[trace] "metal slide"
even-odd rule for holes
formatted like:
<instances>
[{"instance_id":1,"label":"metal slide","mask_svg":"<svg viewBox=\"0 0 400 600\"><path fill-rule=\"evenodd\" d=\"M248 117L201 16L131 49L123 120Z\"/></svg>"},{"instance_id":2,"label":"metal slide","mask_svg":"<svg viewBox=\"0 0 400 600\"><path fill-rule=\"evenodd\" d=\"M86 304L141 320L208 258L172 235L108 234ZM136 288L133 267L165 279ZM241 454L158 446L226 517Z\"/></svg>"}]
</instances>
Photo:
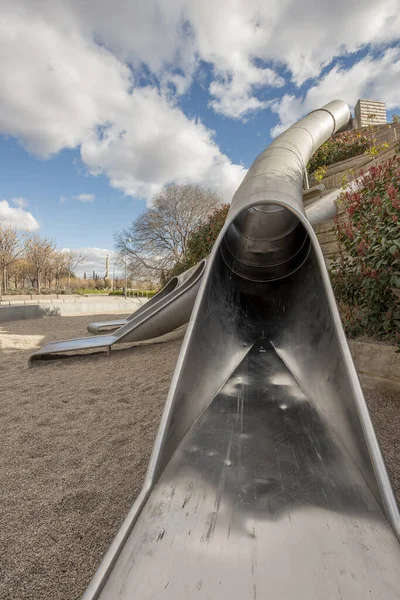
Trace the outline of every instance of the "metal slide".
<instances>
[{"instance_id":1,"label":"metal slide","mask_svg":"<svg viewBox=\"0 0 400 600\"><path fill-rule=\"evenodd\" d=\"M154 305L168 297L185 283L197 266L197 265L177 276L174 276L156 295L125 319L120 319L89 323L87 328L90 333L97 335L105 332L109 333L121 327L130 321L141 319L144 314L152 314ZM343 190L339 189L334 189L329 193L313 203L305 210L307 217L311 224L315 225L334 218L337 212L336 200ZM345 188L351 190L354 188L354 182ZM194 296L193 305L195 300Z\"/></svg>"},{"instance_id":2,"label":"metal slide","mask_svg":"<svg viewBox=\"0 0 400 600\"><path fill-rule=\"evenodd\" d=\"M90 333L97 335L106 331L109 332L118 329L130 321L141 319L144 314L152 314L155 305L157 305L162 300L164 301L168 298L170 298L172 293L176 294L177 291L181 288L196 269L197 265L177 276L174 276L164 287L164 288L142 306L125 319L119 319L99 322L95 322L88 324L87 328Z\"/></svg>"},{"instance_id":3,"label":"metal slide","mask_svg":"<svg viewBox=\"0 0 400 600\"><path fill-rule=\"evenodd\" d=\"M398 508L343 331L320 246L301 205L303 170L313 152L350 118L348 106L337 100L314 112L277 138L255 161L235 195L228 218L209 258L178 361L143 488L84 595L84 600L260 599L265 600L392 600L400 598L400 522Z\"/></svg>"},{"instance_id":4,"label":"metal slide","mask_svg":"<svg viewBox=\"0 0 400 600\"><path fill-rule=\"evenodd\" d=\"M175 329L188 322L199 287L202 276L205 269L206 261L204 260L194 267L186 272L185 276L172 286L168 284L158 295L153 298L154 302L149 302L128 318L124 324L112 333L69 340L48 343L30 356L29 363L51 356L55 357L66 352L106 348L109 355L112 345L117 343L135 342L159 337Z\"/></svg>"}]
</instances>

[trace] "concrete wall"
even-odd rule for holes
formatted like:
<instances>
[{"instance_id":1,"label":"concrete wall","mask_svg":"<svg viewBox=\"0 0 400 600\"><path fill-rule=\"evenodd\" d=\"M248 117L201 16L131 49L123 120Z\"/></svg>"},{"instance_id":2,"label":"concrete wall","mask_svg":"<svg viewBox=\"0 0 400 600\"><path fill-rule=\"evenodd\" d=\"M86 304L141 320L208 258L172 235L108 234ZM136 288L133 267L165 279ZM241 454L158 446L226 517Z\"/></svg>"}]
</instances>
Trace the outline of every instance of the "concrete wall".
<instances>
[{"instance_id":1,"label":"concrete wall","mask_svg":"<svg viewBox=\"0 0 400 600\"><path fill-rule=\"evenodd\" d=\"M139 308L146 299L140 300L118 300L114 299L108 301L90 300L74 302L65 302L61 300L53 300L49 302L34 303L33 301L20 301L14 304L5 306L0 306L0 322L7 322L16 320L27 319L40 318L48 316L77 316L87 314L98 314L115 313L128 314L133 312Z\"/></svg>"},{"instance_id":2,"label":"concrete wall","mask_svg":"<svg viewBox=\"0 0 400 600\"><path fill-rule=\"evenodd\" d=\"M0 302L9 302L14 303L14 301L34 301L37 303L44 302L48 302L52 300L74 301L78 301L82 299L82 297L78 295L56 294L43 294L39 295L35 294L5 294L0 296Z\"/></svg>"},{"instance_id":3,"label":"concrete wall","mask_svg":"<svg viewBox=\"0 0 400 600\"><path fill-rule=\"evenodd\" d=\"M396 353L394 346L387 346L382 344L354 341L350 339L349 344L358 373L363 387L388 392L393 392L400 396L400 353Z\"/></svg>"},{"instance_id":4,"label":"concrete wall","mask_svg":"<svg viewBox=\"0 0 400 600\"><path fill-rule=\"evenodd\" d=\"M386 111L386 107L384 102L369 100L364 100L360 99L355 106L355 113L356 127L359 128L365 127L369 125L384 124L387 122Z\"/></svg>"}]
</instances>

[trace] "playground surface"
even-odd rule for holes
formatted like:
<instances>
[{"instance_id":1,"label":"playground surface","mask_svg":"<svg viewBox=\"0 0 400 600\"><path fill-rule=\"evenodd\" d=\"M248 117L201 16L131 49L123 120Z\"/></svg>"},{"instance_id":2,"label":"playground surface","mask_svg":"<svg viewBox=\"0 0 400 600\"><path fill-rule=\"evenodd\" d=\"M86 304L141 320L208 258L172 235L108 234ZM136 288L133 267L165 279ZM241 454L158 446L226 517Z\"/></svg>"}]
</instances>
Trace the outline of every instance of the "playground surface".
<instances>
[{"instance_id":1,"label":"playground surface","mask_svg":"<svg viewBox=\"0 0 400 600\"><path fill-rule=\"evenodd\" d=\"M86 327L89 321L115 319L110 313L106 315L44 318L0 324L0 378L1 384L0 431L0 597L5 600L13 599L70 600L79 599L140 489L183 336L184 327L151 343L122 344L107 360L103 351L84 358L78 356L40 362L32 368L28 368L28 358L33 349L47 342L87 335ZM400 399L366 391L366 397L396 493L400 498Z\"/></svg>"}]
</instances>

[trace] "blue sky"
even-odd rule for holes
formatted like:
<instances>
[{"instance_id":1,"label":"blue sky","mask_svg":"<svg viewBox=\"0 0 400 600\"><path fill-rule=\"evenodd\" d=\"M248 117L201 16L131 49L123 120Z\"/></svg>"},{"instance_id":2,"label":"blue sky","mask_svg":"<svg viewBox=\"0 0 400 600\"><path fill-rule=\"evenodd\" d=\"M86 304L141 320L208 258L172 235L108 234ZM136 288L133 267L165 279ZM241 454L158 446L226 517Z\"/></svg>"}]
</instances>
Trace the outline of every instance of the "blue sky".
<instances>
[{"instance_id":1,"label":"blue sky","mask_svg":"<svg viewBox=\"0 0 400 600\"><path fill-rule=\"evenodd\" d=\"M147 206L144 200L134 199L109 186L108 178L104 175L92 176L88 174L80 158L79 150L62 150L54 157L47 159L41 159L26 151L15 139L2 137L0 141L0 174L2 198L23 198L27 200L30 211L40 224L40 234L56 240L59 247L76 247L83 246L112 247L113 241L112 237L113 231L120 229ZM94 195L93 201L82 202L76 198L83 194Z\"/></svg>"},{"instance_id":2,"label":"blue sky","mask_svg":"<svg viewBox=\"0 0 400 600\"><path fill-rule=\"evenodd\" d=\"M293 0L271 0L263 6L256 0L227 0L223 1L166 0L161 5L153 0L143 3L138 0L92 0L82 3L77 0L5 0L1 5L0 38L0 219L19 229L28 229L55 240L59 248L84 249L87 259L81 270L102 269L106 253L112 253L113 232L124 227L145 209L154 194L171 181L197 184L212 187L228 202L250 163L271 139L309 111L337 97L353 106L359 97L386 101L389 115L400 110L400 2L391 0L355 0L352 4L339 0L332 13L332 2L306 0L300 5Z\"/></svg>"}]
</instances>

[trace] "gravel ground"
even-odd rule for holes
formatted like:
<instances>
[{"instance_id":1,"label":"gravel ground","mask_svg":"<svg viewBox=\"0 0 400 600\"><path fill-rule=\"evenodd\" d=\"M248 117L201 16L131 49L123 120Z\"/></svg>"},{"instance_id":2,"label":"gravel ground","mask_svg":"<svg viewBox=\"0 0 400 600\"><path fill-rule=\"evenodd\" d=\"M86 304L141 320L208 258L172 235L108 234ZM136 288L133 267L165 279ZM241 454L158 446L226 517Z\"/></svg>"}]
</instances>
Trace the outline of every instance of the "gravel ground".
<instances>
[{"instance_id":1,"label":"gravel ground","mask_svg":"<svg viewBox=\"0 0 400 600\"><path fill-rule=\"evenodd\" d=\"M61 318L57 317L0 324L0 379L1 383L0 432L0 599L5 600L73 600L80 597L139 491L144 475L183 335L180 330L164 337L164 343L152 343L113 351L109 360L103 354L36 363L33 368L28 368L27 359L33 348L45 342L87 335L86 328L89 320L111 320L115 315L102 315Z\"/></svg>"},{"instance_id":2,"label":"gravel ground","mask_svg":"<svg viewBox=\"0 0 400 600\"><path fill-rule=\"evenodd\" d=\"M388 470L391 477L393 487L396 493L397 499L400 505L400 397L396 394L381 394L372 390L364 390L364 394L367 402Z\"/></svg>"},{"instance_id":3,"label":"gravel ground","mask_svg":"<svg viewBox=\"0 0 400 600\"><path fill-rule=\"evenodd\" d=\"M33 349L48 341L85 336L88 320L111 320L113 315L49 318L0 324L0 378L2 389L0 411L0 599L5 600L72 600L79 599L140 489L182 339L183 328L156 342L124 346L112 352L110 360L98 352L86 358L70 357L55 361L38 362L29 370L26 360ZM366 396L397 495L400 496L400 399L367 391Z\"/></svg>"}]
</instances>

